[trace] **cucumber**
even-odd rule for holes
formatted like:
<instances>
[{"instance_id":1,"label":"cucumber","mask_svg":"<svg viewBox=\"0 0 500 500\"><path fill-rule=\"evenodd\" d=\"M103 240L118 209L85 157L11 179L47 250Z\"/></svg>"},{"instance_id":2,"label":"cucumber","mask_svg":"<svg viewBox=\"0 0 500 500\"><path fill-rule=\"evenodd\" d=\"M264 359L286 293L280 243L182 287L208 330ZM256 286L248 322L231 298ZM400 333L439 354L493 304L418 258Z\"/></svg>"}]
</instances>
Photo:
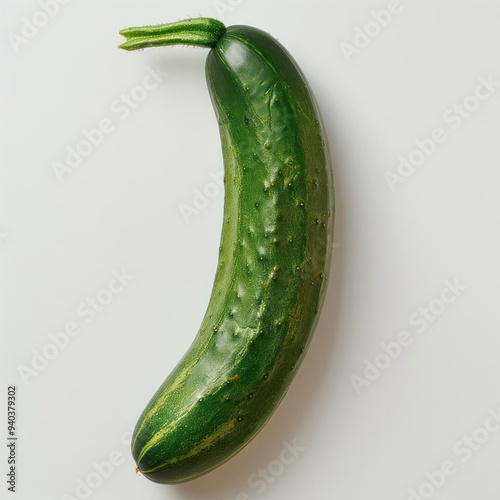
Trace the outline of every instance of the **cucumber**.
<instances>
[{"instance_id":1,"label":"cucumber","mask_svg":"<svg viewBox=\"0 0 500 500\"><path fill-rule=\"evenodd\" d=\"M126 40L120 47L127 50L174 44L196 45L211 48L205 65L208 88L219 124L225 171L224 217L218 264L210 300L198 334L182 359L154 395L138 420L133 434L132 453L139 471L152 481L162 483L181 483L203 475L224 463L242 449L262 428L276 409L287 391L308 348L324 299L331 262L334 221L334 195L331 159L326 135L317 103L301 70L286 49L267 33L249 26L225 26L215 19L198 18L162 25L121 30Z\"/></svg>"}]
</instances>

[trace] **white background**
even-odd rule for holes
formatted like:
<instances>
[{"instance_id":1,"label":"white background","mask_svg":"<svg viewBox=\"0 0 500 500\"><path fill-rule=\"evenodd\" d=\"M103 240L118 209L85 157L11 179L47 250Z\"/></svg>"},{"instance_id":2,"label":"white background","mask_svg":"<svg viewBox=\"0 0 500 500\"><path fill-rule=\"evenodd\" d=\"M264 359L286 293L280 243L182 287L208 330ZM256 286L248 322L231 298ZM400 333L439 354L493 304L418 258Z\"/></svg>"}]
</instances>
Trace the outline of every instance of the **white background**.
<instances>
[{"instance_id":1,"label":"white background","mask_svg":"<svg viewBox=\"0 0 500 500\"><path fill-rule=\"evenodd\" d=\"M473 98L481 78L500 83L500 2L496 0L357 0L272 1L268 0L130 1L72 0L60 5L43 27L30 31L25 25L43 12L37 0L9 0L3 3L1 49L2 148L0 212L1 302L3 425L0 436L6 435L6 384L18 385L18 494L22 500L91 499L207 500L279 499L406 500L413 488L421 497L443 500L500 500L500 434L487 415L500 411L499 360L500 88L496 85L482 101ZM154 24L201 15L222 18L226 24L249 24L272 33L289 49L305 72L321 106L333 151L337 201L334 265L327 297L311 348L285 400L263 431L241 453L207 476L180 486L157 485L135 474L127 438L145 404L194 339L206 307L217 262L223 203L222 189L186 222L179 207L192 205L196 190L213 190L211 175L222 171L221 145L204 77L205 50L181 47L152 49L133 53L118 50L119 29L133 25ZM53 167L105 118L114 128L73 171L58 179ZM447 139L391 189L386 172L398 173L399 156L407 157L438 127ZM106 288L114 270L134 277L92 321L78 313L80 305ZM42 368L23 378L18 370L31 369L35 352L53 352L50 339L73 321L82 330ZM169 74L128 114L116 103L140 85L150 67ZM386 363L381 344L393 342L405 330L411 341L385 369L365 372L368 362ZM448 460L454 468L438 488L424 482ZM301 447L293 463L279 465L284 441ZM439 301L447 279L461 286L450 305ZM399 11L381 27L372 14L390 6ZM470 116L459 121L453 106L466 100ZM94 465L111 459L115 461L112 471L99 476ZM6 449L2 443L1 470L6 472ZM429 304L436 314L422 320ZM464 445L467 435L482 442ZM0 496L8 498L4 479ZM346 43L356 48L348 57ZM268 474L257 484L255 474Z\"/></svg>"}]
</instances>

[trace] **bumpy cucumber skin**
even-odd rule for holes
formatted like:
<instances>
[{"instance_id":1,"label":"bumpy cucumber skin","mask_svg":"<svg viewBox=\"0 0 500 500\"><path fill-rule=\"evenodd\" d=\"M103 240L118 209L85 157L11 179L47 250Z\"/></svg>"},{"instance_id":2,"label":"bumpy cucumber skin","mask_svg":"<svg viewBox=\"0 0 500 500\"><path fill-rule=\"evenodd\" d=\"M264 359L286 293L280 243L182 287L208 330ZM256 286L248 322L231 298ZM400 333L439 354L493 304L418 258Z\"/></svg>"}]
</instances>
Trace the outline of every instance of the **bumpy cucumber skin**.
<instances>
[{"instance_id":1,"label":"bumpy cucumber skin","mask_svg":"<svg viewBox=\"0 0 500 500\"><path fill-rule=\"evenodd\" d=\"M138 421L133 435L132 452L138 468L150 480L161 483L181 483L198 477L221 465L245 446L266 423L286 393L308 348L326 292L332 251L335 206L330 152L319 109L303 74L284 47L263 31L248 26L231 26L209 54L205 68L209 90L219 123L225 170L224 218L218 266L209 305L198 334L186 354L154 395Z\"/></svg>"}]
</instances>

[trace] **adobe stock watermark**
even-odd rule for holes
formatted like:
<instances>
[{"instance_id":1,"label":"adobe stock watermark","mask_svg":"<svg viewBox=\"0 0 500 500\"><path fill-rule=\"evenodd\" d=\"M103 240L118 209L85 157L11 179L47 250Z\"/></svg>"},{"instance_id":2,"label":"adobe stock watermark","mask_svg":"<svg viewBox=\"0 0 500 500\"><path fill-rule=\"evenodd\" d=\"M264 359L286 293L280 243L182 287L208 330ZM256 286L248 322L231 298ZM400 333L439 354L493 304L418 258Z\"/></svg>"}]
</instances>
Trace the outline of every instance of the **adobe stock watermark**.
<instances>
[{"instance_id":1,"label":"adobe stock watermark","mask_svg":"<svg viewBox=\"0 0 500 500\"><path fill-rule=\"evenodd\" d=\"M445 486L451 478L459 473L461 467L466 464L496 436L500 430L500 406L497 408L489 408L487 415L480 426L465 434L453 444L451 451L452 458L448 458L442 461L437 468L425 471L423 475L424 479L417 487L408 489L408 495L407 500L427 500L431 498Z\"/></svg>"},{"instance_id":2,"label":"adobe stock watermark","mask_svg":"<svg viewBox=\"0 0 500 500\"><path fill-rule=\"evenodd\" d=\"M180 203L178 206L179 211L187 225L190 223L192 218L198 216L203 210L207 208L212 200L218 197L220 193L224 191L224 171L219 171L215 173L211 171L209 175L212 181L207 182L201 189L193 188L192 192L193 194L190 203Z\"/></svg>"},{"instance_id":3,"label":"adobe stock watermark","mask_svg":"<svg viewBox=\"0 0 500 500\"><path fill-rule=\"evenodd\" d=\"M350 381L357 395L361 395L363 388L369 387L382 376L392 364L396 360L401 356L406 349L412 345L415 340L415 334L420 334L425 332L438 318L442 316L453 303L460 297L467 288L467 286L459 282L457 277L453 281L446 279L443 287L438 297L431 300L425 305L420 307L408 317L408 323L412 330L403 330L390 342L380 344L380 351L372 360L365 358L363 361L364 367L361 375L353 374L350 377Z\"/></svg>"},{"instance_id":4,"label":"adobe stock watermark","mask_svg":"<svg viewBox=\"0 0 500 500\"><path fill-rule=\"evenodd\" d=\"M404 4L399 0L389 0L385 7L379 10L371 10L371 19L365 23L362 27L356 25L353 29L354 35L350 42L341 42L339 46L347 62L351 63L353 58L361 53L372 44L375 39L387 28L391 25L394 19L404 11Z\"/></svg>"},{"instance_id":5,"label":"adobe stock watermark","mask_svg":"<svg viewBox=\"0 0 500 500\"><path fill-rule=\"evenodd\" d=\"M90 471L75 479L75 486L71 494L67 493L60 494L60 500L86 500L90 498L96 490L98 490L122 465L126 463L126 459L123 450L125 447L128 458L132 436L132 429L121 434L120 439L120 446L115 449L98 461L93 461L89 467Z\"/></svg>"},{"instance_id":6,"label":"adobe stock watermark","mask_svg":"<svg viewBox=\"0 0 500 500\"><path fill-rule=\"evenodd\" d=\"M48 367L51 361L57 358L61 352L68 348L71 342L82 333L84 327L80 321L82 318L85 325L91 324L96 318L101 313L108 308L115 298L124 292L124 291L135 278L124 269L120 271L114 269L110 272L111 276L106 286L101 288L94 294L81 301L75 308L75 316L79 319L74 319L65 323L63 327L54 332L49 332L47 335L49 339L40 349L31 349L31 358L29 364L19 364L17 368L18 373L24 385L28 385L31 379L36 377Z\"/></svg>"},{"instance_id":7,"label":"adobe stock watermark","mask_svg":"<svg viewBox=\"0 0 500 500\"><path fill-rule=\"evenodd\" d=\"M234 11L236 7L239 7L245 0L213 0L213 6L217 14L217 17L223 22L226 14Z\"/></svg>"},{"instance_id":8,"label":"adobe stock watermark","mask_svg":"<svg viewBox=\"0 0 500 500\"><path fill-rule=\"evenodd\" d=\"M390 190L394 193L399 185L403 184L417 172L417 168L422 167L428 159L434 155L440 146L448 141L453 133L457 131L480 110L481 106L495 95L500 86L500 77L491 74L487 76L478 76L478 82L473 91L469 92L463 99L447 108L442 114L442 118L444 125L433 128L425 137L414 139L415 148L409 153L398 156L398 164L395 169L385 171L384 176Z\"/></svg>"},{"instance_id":9,"label":"adobe stock watermark","mask_svg":"<svg viewBox=\"0 0 500 500\"><path fill-rule=\"evenodd\" d=\"M278 458L272 461L264 468L260 468L255 472L250 475L247 482L249 487L253 489L253 493L242 492L238 494L235 500L251 500L252 495L261 495L266 491L269 485L275 482L276 478L282 475L286 467L294 462L306 449L306 447L298 445L295 438L290 444L287 440L283 441L283 447Z\"/></svg>"},{"instance_id":10,"label":"adobe stock watermark","mask_svg":"<svg viewBox=\"0 0 500 500\"><path fill-rule=\"evenodd\" d=\"M127 93L123 93L117 98L110 103L110 109L113 117L105 117L98 121L95 125L88 129L83 129L79 138L74 144L66 146L64 159L61 161L54 161L51 166L55 176L61 184L65 177L73 172L81 165L85 158L89 157L105 140L105 139L117 129L117 123L125 121L140 104L145 101L148 96L153 90L157 89L160 85L170 73L164 71L157 65L155 69L149 66L146 69L146 73L139 84L135 86Z\"/></svg>"},{"instance_id":11,"label":"adobe stock watermark","mask_svg":"<svg viewBox=\"0 0 500 500\"><path fill-rule=\"evenodd\" d=\"M39 9L35 13L28 17L24 16L21 20L21 25L18 32L9 32L7 37L14 52L17 53L40 33L40 31L46 27L50 21L52 19L57 16L63 6L68 4L73 0L38 0Z\"/></svg>"}]
</instances>

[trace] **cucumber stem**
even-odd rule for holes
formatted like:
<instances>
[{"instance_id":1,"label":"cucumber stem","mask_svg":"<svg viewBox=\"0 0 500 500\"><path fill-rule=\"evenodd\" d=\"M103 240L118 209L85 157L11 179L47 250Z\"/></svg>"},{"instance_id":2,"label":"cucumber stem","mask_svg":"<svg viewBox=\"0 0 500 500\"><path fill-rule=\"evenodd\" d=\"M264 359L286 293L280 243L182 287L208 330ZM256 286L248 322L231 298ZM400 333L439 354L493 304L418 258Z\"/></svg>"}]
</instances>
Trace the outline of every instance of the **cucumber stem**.
<instances>
[{"instance_id":1,"label":"cucumber stem","mask_svg":"<svg viewBox=\"0 0 500 500\"><path fill-rule=\"evenodd\" d=\"M150 47L173 45L181 44L211 48L215 46L226 31L225 25L221 22L212 18L199 17L201 18L193 18L171 23L152 26L134 27L124 29L119 32L127 39L118 47L130 51Z\"/></svg>"}]
</instances>

